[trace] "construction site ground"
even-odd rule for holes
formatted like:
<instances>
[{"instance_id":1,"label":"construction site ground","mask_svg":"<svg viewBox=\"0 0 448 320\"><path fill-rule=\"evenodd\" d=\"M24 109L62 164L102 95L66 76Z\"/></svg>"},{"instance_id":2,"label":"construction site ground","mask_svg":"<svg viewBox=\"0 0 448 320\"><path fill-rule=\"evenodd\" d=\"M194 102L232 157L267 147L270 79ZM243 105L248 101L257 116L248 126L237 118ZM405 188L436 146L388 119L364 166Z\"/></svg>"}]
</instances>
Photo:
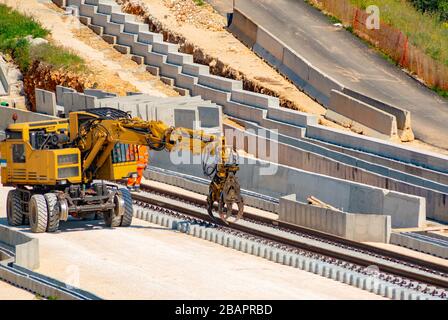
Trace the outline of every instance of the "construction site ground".
<instances>
[{"instance_id":1,"label":"construction site ground","mask_svg":"<svg viewBox=\"0 0 448 320\"><path fill-rule=\"evenodd\" d=\"M13 286L5 282L1 281L0 282L0 301L5 300L34 300L38 298L33 294L27 291Z\"/></svg>"},{"instance_id":2,"label":"construction site ground","mask_svg":"<svg viewBox=\"0 0 448 320\"><path fill-rule=\"evenodd\" d=\"M40 267L36 271L72 285L77 285L105 299L381 299L380 296L310 273L275 263L177 232L135 218L130 228L105 229L103 223L98 221L90 222L80 221L62 222L59 233L32 234L27 227L17 228L39 239L40 257ZM11 188L1 187L0 223L6 224L5 209L7 192Z\"/></svg>"}]
</instances>

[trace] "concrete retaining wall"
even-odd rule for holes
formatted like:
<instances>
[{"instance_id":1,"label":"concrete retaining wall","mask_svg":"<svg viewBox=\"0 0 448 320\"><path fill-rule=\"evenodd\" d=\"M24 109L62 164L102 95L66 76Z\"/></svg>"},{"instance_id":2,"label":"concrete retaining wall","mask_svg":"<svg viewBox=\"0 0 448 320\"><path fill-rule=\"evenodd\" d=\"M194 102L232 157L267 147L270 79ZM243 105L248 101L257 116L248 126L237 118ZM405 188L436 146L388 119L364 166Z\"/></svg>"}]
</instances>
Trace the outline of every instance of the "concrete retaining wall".
<instances>
[{"instance_id":1,"label":"concrete retaining wall","mask_svg":"<svg viewBox=\"0 0 448 320\"><path fill-rule=\"evenodd\" d=\"M391 226L391 216L367 214L351 214L346 212L328 209L307 204L296 200L296 195L294 194L280 198L279 211L279 220L317 230L352 240L362 242L367 241L388 243L390 238Z\"/></svg>"},{"instance_id":2,"label":"concrete retaining wall","mask_svg":"<svg viewBox=\"0 0 448 320\"><path fill-rule=\"evenodd\" d=\"M36 104L36 110L37 112L47 114L53 116L57 116L57 112L56 97L55 93L45 90L36 88L35 90Z\"/></svg>"},{"instance_id":3,"label":"concrete retaining wall","mask_svg":"<svg viewBox=\"0 0 448 320\"><path fill-rule=\"evenodd\" d=\"M10 89L9 83L7 77L7 73L5 65L0 61L0 96L4 96L9 95Z\"/></svg>"},{"instance_id":4,"label":"concrete retaining wall","mask_svg":"<svg viewBox=\"0 0 448 320\"><path fill-rule=\"evenodd\" d=\"M349 89L325 74L315 67L304 58L261 26L256 24L247 12L241 12L239 8L234 6L232 25L228 28L233 34L260 56L266 60L280 72L287 77L297 86L313 97L322 104L332 110L331 95L331 91L334 90L340 91L352 97L386 113L397 118L397 124L401 134L408 140L412 140L413 136L411 124L410 112L390 105L371 98ZM250 25L250 36L245 30L245 26ZM353 118L356 121L362 124L364 123ZM390 123L386 118L386 125ZM385 131L375 129L381 133ZM372 128L368 124L367 127ZM388 131L384 134L388 135Z\"/></svg>"},{"instance_id":5,"label":"concrete retaining wall","mask_svg":"<svg viewBox=\"0 0 448 320\"><path fill-rule=\"evenodd\" d=\"M332 90L331 94L329 107L326 113L326 117L344 126L352 127L356 131L360 131L366 135L383 139L398 139L398 132L396 118L392 115L363 102L336 90Z\"/></svg>"},{"instance_id":6,"label":"concrete retaining wall","mask_svg":"<svg viewBox=\"0 0 448 320\"><path fill-rule=\"evenodd\" d=\"M126 96L118 97L105 91L86 89L85 92L91 95L66 90L63 94L63 105L66 115L73 111L83 110L89 108L106 107L110 107L125 111L130 112L132 116L140 118L144 120L160 120L171 126L181 127L198 130L203 130L210 134L221 134L223 121L221 107L209 101L205 101L198 97L156 97L145 94L137 94L131 93ZM61 87L61 92L67 88Z\"/></svg>"},{"instance_id":7,"label":"concrete retaining wall","mask_svg":"<svg viewBox=\"0 0 448 320\"><path fill-rule=\"evenodd\" d=\"M37 238L32 238L21 232L11 229L6 226L0 225L0 241L6 244L15 248L15 264L28 269L35 269L39 268L40 263L39 256L39 242Z\"/></svg>"},{"instance_id":8,"label":"concrete retaining wall","mask_svg":"<svg viewBox=\"0 0 448 320\"><path fill-rule=\"evenodd\" d=\"M448 157L443 155L426 151L420 151L397 144L374 138L364 137L351 133L340 130L319 125L309 125L306 132L306 136L313 139L319 140L352 149L359 150L377 155L411 164L433 170L448 173Z\"/></svg>"},{"instance_id":9,"label":"concrete retaining wall","mask_svg":"<svg viewBox=\"0 0 448 320\"><path fill-rule=\"evenodd\" d=\"M302 130L293 128L290 124L303 126L309 123L317 123L317 116L309 115L280 108L277 98L242 90L242 82L217 76L210 75L208 66L195 64L191 55L178 53L178 45L164 42L162 35L147 31L147 26L138 22L133 21L133 16L119 13L120 7L102 0L98 2L100 4L97 11L91 9L91 5L84 4L84 0L69 0L66 4L82 8L81 14L90 24L94 23L103 28L103 35L108 33L116 38L118 44L129 47L131 54L141 56L149 67L159 69L160 75L174 80L175 86L189 91L193 95L201 95L204 99L208 99L222 106L225 113L236 116L240 116L246 120L253 121L263 121L264 117L269 120L269 113L263 113L260 109L273 109L274 118L270 121L264 121L263 124L270 128L280 127L281 131L297 136L302 134ZM248 38L256 36L256 29L252 29L255 33L251 34L251 27L246 25L244 29L248 34ZM95 18L105 15L110 18L102 19ZM142 53L142 44L147 45ZM287 122L282 126L279 122ZM110 17L113 11L114 19Z\"/></svg>"},{"instance_id":10,"label":"concrete retaining wall","mask_svg":"<svg viewBox=\"0 0 448 320\"><path fill-rule=\"evenodd\" d=\"M12 117L15 112L18 117L16 123L28 122L35 121L40 121L54 119L58 118L51 116L32 112L13 108L7 107L0 107L0 130L5 130L9 124L13 123Z\"/></svg>"},{"instance_id":11,"label":"concrete retaining wall","mask_svg":"<svg viewBox=\"0 0 448 320\"><path fill-rule=\"evenodd\" d=\"M305 202L309 196L314 196L340 210L351 213L359 213L388 215L392 216L392 227L401 227L422 226L425 219L425 198L414 196L339 179L268 162L240 157L242 163L238 175L242 188L246 190L278 199L284 195L296 194L298 201ZM157 167L198 177L203 177L200 155L191 159L186 159L186 163L174 164L169 153L151 153L151 165ZM273 175L264 175L272 171L268 168L276 170Z\"/></svg>"},{"instance_id":12,"label":"concrete retaining wall","mask_svg":"<svg viewBox=\"0 0 448 320\"><path fill-rule=\"evenodd\" d=\"M419 177L352 157L302 140L280 135L274 136L278 138L278 143L269 134L257 137L254 131L247 132L224 125L228 144L246 140L245 144L237 144L236 147L263 160L276 161L280 164L308 171L366 184L426 198L426 211L427 217L443 221L448 221L448 186L430 181ZM250 129L259 130L256 126L245 123ZM278 155L277 159L270 154L272 149L274 155ZM253 141L249 149L248 141Z\"/></svg>"},{"instance_id":13,"label":"concrete retaining wall","mask_svg":"<svg viewBox=\"0 0 448 320\"><path fill-rule=\"evenodd\" d=\"M391 234L390 243L408 248L414 250L426 253L432 255L440 257L448 260L448 247L438 245L434 243L428 242L408 236L406 233L395 233L395 232Z\"/></svg>"}]
</instances>

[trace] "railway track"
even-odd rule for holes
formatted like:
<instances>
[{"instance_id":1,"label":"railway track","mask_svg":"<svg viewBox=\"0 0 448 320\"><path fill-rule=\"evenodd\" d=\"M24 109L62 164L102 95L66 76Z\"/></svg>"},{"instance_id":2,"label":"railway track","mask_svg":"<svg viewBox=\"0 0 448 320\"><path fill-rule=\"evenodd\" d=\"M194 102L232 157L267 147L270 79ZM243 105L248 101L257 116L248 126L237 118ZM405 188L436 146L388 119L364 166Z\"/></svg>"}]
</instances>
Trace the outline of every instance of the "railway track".
<instances>
[{"instance_id":1,"label":"railway track","mask_svg":"<svg viewBox=\"0 0 448 320\"><path fill-rule=\"evenodd\" d=\"M217 223L204 213L206 209L206 201L185 195L180 195L174 192L144 184L142 188L142 193L132 193L134 203L141 207L185 220L192 224L206 225L229 234L247 238L255 239L261 243L309 257L316 258L324 262L343 267L358 272L369 274L372 264L378 268L377 277L393 284L444 299L448 299L448 268L438 264L360 243L324 233L252 214L246 212L242 223L235 223L231 222L227 225ZM192 209L181 204L187 204L201 210ZM297 237L310 240L311 241L298 241ZM150 195L158 195L157 199Z\"/></svg>"}]
</instances>

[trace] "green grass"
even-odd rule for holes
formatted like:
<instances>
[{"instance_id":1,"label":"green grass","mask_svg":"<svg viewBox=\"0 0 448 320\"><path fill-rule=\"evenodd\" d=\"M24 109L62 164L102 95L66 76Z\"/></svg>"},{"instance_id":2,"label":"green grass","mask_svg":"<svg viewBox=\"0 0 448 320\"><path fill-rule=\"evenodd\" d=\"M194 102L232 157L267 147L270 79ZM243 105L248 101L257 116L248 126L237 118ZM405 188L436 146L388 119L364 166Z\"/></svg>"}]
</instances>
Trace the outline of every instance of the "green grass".
<instances>
[{"instance_id":1,"label":"green grass","mask_svg":"<svg viewBox=\"0 0 448 320\"><path fill-rule=\"evenodd\" d=\"M195 4L199 6L203 6L205 4L204 0L192 0L196 3Z\"/></svg>"},{"instance_id":2,"label":"green grass","mask_svg":"<svg viewBox=\"0 0 448 320\"><path fill-rule=\"evenodd\" d=\"M32 35L34 38L39 37L43 38L49 34L49 31L40 26L41 25L31 17L25 16L14 10L2 4L0 6L0 44L1 44L12 39L16 39L26 37L24 36Z\"/></svg>"},{"instance_id":3,"label":"green grass","mask_svg":"<svg viewBox=\"0 0 448 320\"><path fill-rule=\"evenodd\" d=\"M382 22L385 22L400 30L407 35L411 43L422 50L432 58L448 66L448 23L440 21L440 15L436 13L423 13L414 7L411 2L400 0L350 0L353 4L363 9L367 8L370 5L377 5L380 9L380 15Z\"/></svg>"},{"instance_id":4,"label":"green grass","mask_svg":"<svg viewBox=\"0 0 448 320\"><path fill-rule=\"evenodd\" d=\"M26 37L31 36L34 38L44 38L51 32L44 28L35 20L31 17L26 16L2 4L0 6L0 51L7 54L11 55L16 63L23 72L26 72L32 63L37 60L48 64L56 68L62 68L77 71L81 71L85 70L85 65L83 60L75 54L65 48L49 44L43 44L36 46L31 46Z\"/></svg>"}]
</instances>

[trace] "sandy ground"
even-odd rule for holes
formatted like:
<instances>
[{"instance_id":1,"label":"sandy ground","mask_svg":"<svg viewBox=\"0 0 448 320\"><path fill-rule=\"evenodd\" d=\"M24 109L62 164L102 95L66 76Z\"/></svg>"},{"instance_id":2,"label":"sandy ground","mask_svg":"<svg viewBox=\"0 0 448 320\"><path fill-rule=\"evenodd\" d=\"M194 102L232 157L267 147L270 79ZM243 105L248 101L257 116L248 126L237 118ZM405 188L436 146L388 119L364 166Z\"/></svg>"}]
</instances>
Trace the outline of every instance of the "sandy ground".
<instances>
[{"instance_id":1,"label":"sandy ground","mask_svg":"<svg viewBox=\"0 0 448 320\"><path fill-rule=\"evenodd\" d=\"M0 301L5 300L36 300L36 296L33 294L29 292L15 287L7 283L0 281Z\"/></svg>"},{"instance_id":2,"label":"sandy ground","mask_svg":"<svg viewBox=\"0 0 448 320\"><path fill-rule=\"evenodd\" d=\"M51 35L50 40L59 45L69 48L75 52L85 60L87 65L92 72L99 89L117 93L121 95L125 95L127 91L137 91L147 93L156 96L174 96L178 95L175 91L147 72L144 67L136 64L128 57L119 53L87 27L81 24L78 19L72 16L64 15L64 10L60 9L49 0L40 1L34 0L0 0L0 2L17 9L21 12L34 17L46 28L51 31Z\"/></svg>"},{"instance_id":3,"label":"sandy ground","mask_svg":"<svg viewBox=\"0 0 448 320\"><path fill-rule=\"evenodd\" d=\"M379 296L303 271L281 265L173 231L134 218L132 226L128 228L104 229L102 223L72 222L61 223L61 231L56 234L44 234L32 235L39 239L40 247L41 266L37 271L90 291L104 298L115 299L349 299L382 299ZM1 188L1 206L0 223L5 224L5 201L7 188ZM27 227L22 227L23 232L29 232Z\"/></svg>"}]
</instances>

